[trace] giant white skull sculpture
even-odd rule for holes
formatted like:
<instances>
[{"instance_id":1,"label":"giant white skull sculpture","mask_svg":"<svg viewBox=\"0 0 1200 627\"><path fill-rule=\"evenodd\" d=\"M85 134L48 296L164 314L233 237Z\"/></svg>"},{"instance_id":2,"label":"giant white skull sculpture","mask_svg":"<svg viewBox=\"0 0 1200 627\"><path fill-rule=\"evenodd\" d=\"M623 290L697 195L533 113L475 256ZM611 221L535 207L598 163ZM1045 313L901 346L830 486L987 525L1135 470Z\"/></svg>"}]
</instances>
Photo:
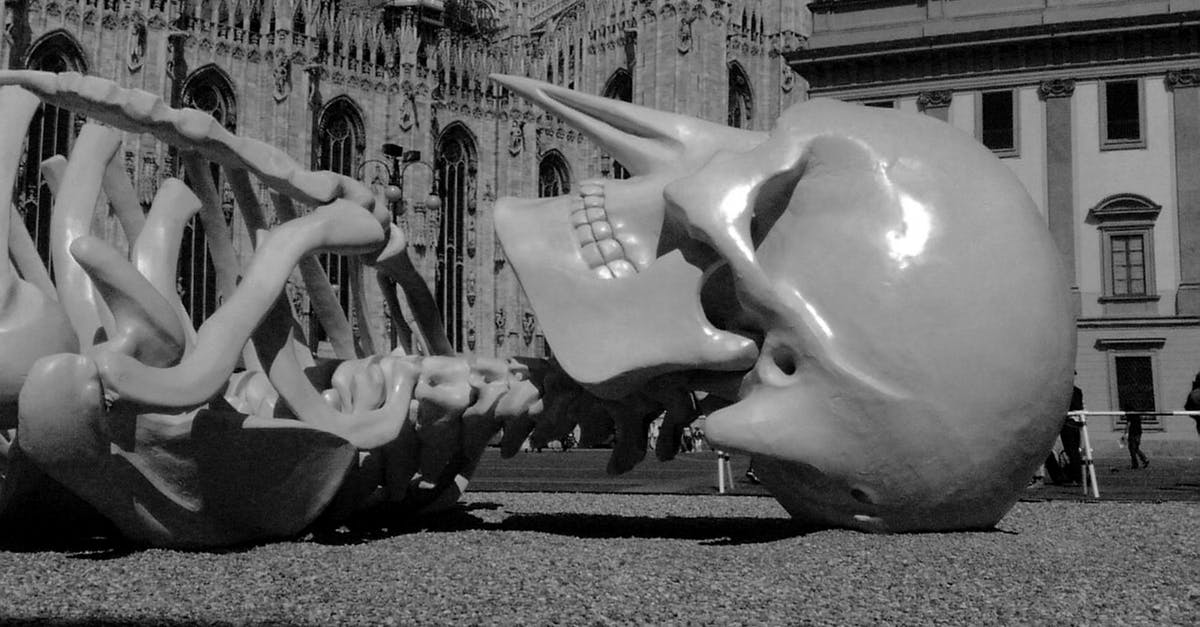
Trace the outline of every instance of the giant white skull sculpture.
<instances>
[{"instance_id":1,"label":"giant white skull sculpture","mask_svg":"<svg viewBox=\"0 0 1200 627\"><path fill-rule=\"evenodd\" d=\"M754 454L756 471L789 512L805 522L885 532L989 528L1006 513L1051 445L1069 400L1075 347L1074 323L1060 257L1029 195L1007 167L970 137L932 118L830 101L804 102L784 112L771 134L742 131L513 77L493 78L583 130L636 176L628 180L584 182L573 195L541 200L500 199L496 206L496 230L563 368L596 394L619 396L654 383L661 374L687 375L694 386L737 401L707 418L706 435L718 447Z\"/></svg>"}]
</instances>

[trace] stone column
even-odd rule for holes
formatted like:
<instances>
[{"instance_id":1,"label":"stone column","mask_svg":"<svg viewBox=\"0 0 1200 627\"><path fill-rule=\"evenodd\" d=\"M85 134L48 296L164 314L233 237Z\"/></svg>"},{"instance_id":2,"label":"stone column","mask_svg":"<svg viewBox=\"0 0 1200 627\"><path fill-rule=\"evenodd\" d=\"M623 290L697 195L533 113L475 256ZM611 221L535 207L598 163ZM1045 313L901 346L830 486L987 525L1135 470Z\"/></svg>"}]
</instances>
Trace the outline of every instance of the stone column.
<instances>
[{"instance_id":1,"label":"stone column","mask_svg":"<svg viewBox=\"0 0 1200 627\"><path fill-rule=\"evenodd\" d=\"M1052 79L1040 83L1038 93L1045 103L1046 171L1047 190L1046 203L1049 230L1061 253L1069 280L1076 316L1081 312L1081 301L1076 273L1072 125L1072 114L1071 99L1075 86L1073 79Z\"/></svg>"},{"instance_id":2,"label":"stone column","mask_svg":"<svg viewBox=\"0 0 1200 627\"><path fill-rule=\"evenodd\" d=\"M1174 118L1174 148L1177 225L1179 244L1180 281L1176 296L1176 315L1200 315L1200 88L1200 69L1189 69L1167 72L1165 82L1172 95Z\"/></svg>"},{"instance_id":3,"label":"stone column","mask_svg":"<svg viewBox=\"0 0 1200 627\"><path fill-rule=\"evenodd\" d=\"M949 122L949 109L952 99L952 92L949 90L934 90L930 91L924 91L919 94L917 102L919 109L924 113L945 122Z\"/></svg>"}]
</instances>

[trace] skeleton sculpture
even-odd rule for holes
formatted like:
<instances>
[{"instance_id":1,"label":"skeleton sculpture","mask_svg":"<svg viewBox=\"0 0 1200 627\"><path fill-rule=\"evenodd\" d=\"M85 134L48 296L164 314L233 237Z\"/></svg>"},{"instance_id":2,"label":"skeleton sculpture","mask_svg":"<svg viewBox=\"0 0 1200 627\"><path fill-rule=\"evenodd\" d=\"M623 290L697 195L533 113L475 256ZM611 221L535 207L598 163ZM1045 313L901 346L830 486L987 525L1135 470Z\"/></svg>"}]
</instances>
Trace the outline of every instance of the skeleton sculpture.
<instances>
[{"instance_id":1,"label":"skeleton sculpture","mask_svg":"<svg viewBox=\"0 0 1200 627\"><path fill-rule=\"evenodd\" d=\"M57 191L52 224L55 281L52 285L19 228L0 229L9 254L0 256L0 428L18 427L0 510L12 502L21 463L42 469L138 541L171 546L211 546L294 535L323 514L335 518L384 502L417 510L456 500L487 442L502 429L502 454L513 455L524 439L555 440L581 423L590 431L616 432L610 472L626 471L644 458L647 421L663 413L658 456L670 459L683 426L695 418L692 394L704 391L719 409L709 417L706 432L715 445L754 454L761 477L789 511L804 522L888 531L985 528L1001 519L1053 438L1069 392L1075 334L1056 252L1023 187L988 151L937 121L830 102L809 102L787 111L771 134L740 131L507 76L495 80L580 127L636 175L627 181L585 181L573 195L535 201L503 199L496 204L496 230L563 368L451 355L426 289L407 260L404 238L369 189L343 176L306 170L266 144L231 135L198 110L173 110L152 95L74 73L1 72L0 85L20 85L46 100L125 130L152 134L180 148L195 193L173 178L163 184L148 215L125 198L129 183L111 162L120 135L98 125L85 125L67 164L47 163L48 179L72 181ZM323 249L359 255L408 297L429 355L352 356L323 369L304 348L282 286L298 265L326 325L343 330L310 255ZM182 225L198 210L207 227L225 303L194 333L175 292L173 272ZM237 275L208 169L210 160L225 168L255 247L253 261ZM3 87L0 171L11 191L24 127L38 101L18 87ZM87 233L101 191L117 214L130 245L127 256ZM250 176L272 191L280 225L268 231ZM292 201L319 207L299 218Z\"/></svg>"}]
</instances>

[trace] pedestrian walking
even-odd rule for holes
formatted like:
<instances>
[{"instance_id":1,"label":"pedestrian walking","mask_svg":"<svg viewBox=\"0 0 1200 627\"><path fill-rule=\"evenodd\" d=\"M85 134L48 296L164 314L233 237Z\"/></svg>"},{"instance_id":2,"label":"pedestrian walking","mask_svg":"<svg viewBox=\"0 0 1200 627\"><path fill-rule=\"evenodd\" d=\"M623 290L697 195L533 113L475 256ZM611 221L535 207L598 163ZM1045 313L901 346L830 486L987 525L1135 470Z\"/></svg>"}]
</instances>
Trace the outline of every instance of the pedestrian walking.
<instances>
[{"instance_id":1,"label":"pedestrian walking","mask_svg":"<svg viewBox=\"0 0 1200 627\"><path fill-rule=\"evenodd\" d=\"M1139 469L1139 459L1143 468L1148 467L1149 463L1147 456L1141 451L1140 447L1143 430L1142 422L1143 416L1139 414L1127 414L1126 419L1126 428L1125 435L1126 443L1131 459L1131 469Z\"/></svg>"}]
</instances>

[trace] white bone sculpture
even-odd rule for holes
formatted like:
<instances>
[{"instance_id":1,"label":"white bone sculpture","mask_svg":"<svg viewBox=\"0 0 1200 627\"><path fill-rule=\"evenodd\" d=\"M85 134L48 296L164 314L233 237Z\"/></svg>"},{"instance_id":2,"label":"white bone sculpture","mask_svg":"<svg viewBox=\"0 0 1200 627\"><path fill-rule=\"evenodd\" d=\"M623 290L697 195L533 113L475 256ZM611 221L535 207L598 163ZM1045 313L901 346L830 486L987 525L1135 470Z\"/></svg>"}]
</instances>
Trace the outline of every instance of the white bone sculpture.
<instances>
[{"instance_id":1,"label":"white bone sculpture","mask_svg":"<svg viewBox=\"0 0 1200 627\"><path fill-rule=\"evenodd\" d=\"M831 102L809 102L787 110L772 134L741 131L512 77L494 79L579 127L636 175L627 181L589 181L562 198L496 203L497 232L562 366L447 355L381 355L343 361L320 379L281 290L292 269L317 250L357 254L421 303L425 287L407 260L404 237L366 186L330 172L310 172L267 144L232 135L198 110L173 110L155 96L91 76L0 71L0 111L9 119L0 167L11 191L24 127L39 98L127 131L149 133L182 149L195 192L173 179L163 183L148 215L122 201L122 179L108 172L120 137L113 129L87 124L67 162L45 165L49 178L72 181L56 195L53 227L54 283L24 252L22 229L0 219L0 289L0 428L18 427L9 462L33 464L79 496L134 540L168 546L214 546L294 535L322 515L334 518L386 504L417 511L457 500L488 441L502 429L502 454L511 457L525 439L556 440L582 422L590 430L616 432L610 472L626 471L645 457L647 419L665 412L658 456L672 457L682 428L697 416L692 394L703 391L725 408L708 417L707 434L716 445L753 454L758 472L787 509L803 522L882 531L969 529L991 527L1007 512L1052 440L1068 399L1075 338L1061 267L1043 222L1021 185L985 148L938 121ZM240 275L226 244L212 243L225 303L194 333L175 292L173 269L183 225L192 214L221 223L207 163L224 167L255 243L254 259ZM132 243L126 256L86 232L102 190ZM268 232L249 175L273 191L280 224ZM424 344L446 353L438 313L417 311ZM318 301L328 296L310 270L304 279ZM1 511L21 488L8 481L0 498ZM320 207L299 218L292 201Z\"/></svg>"}]
</instances>

